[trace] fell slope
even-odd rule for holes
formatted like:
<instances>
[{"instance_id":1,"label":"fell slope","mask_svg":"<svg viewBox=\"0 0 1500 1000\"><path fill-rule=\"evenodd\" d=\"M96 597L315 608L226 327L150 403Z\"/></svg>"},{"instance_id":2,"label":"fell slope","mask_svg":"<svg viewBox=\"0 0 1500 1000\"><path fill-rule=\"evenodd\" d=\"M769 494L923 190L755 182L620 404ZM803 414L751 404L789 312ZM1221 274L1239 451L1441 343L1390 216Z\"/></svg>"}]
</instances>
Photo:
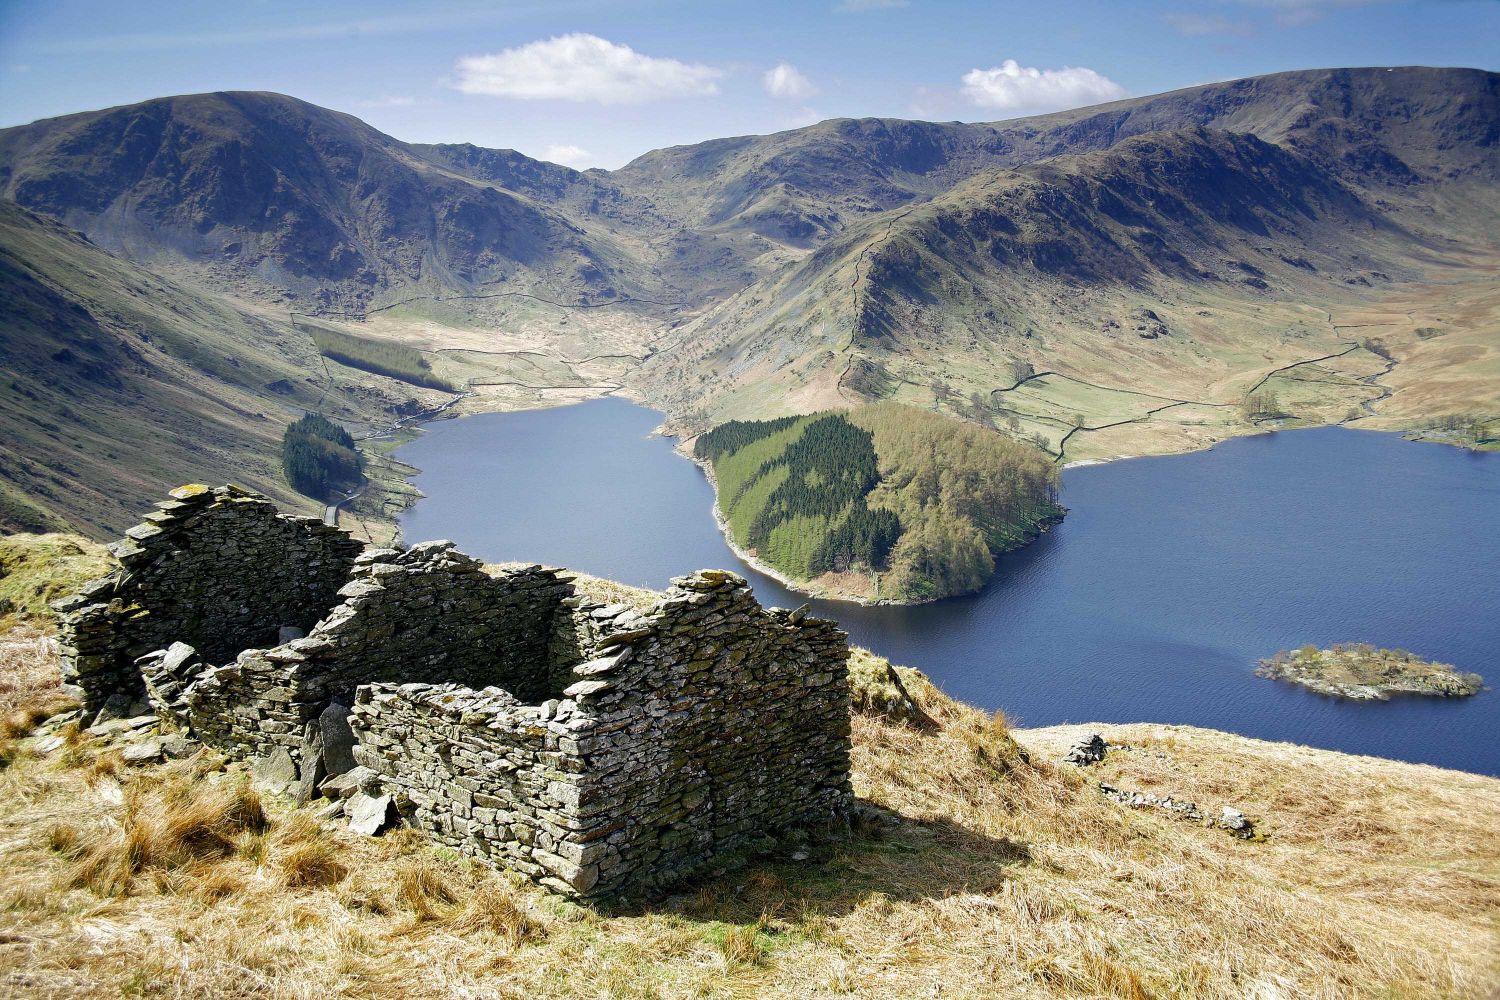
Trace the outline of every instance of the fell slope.
<instances>
[{"instance_id":1,"label":"fell slope","mask_svg":"<svg viewBox=\"0 0 1500 1000\"><path fill-rule=\"evenodd\" d=\"M1413 213L1397 213L1308 156L1253 136L1197 127L1132 137L1102 152L1058 156L1013 170L980 174L930 201L887 212L737 295L687 328L678 346L647 363L641 384L690 427L771 409L777 399L790 411L890 397L1009 427L1061 456L1073 435L1142 420L1161 410L1212 439L1252 427L1255 415L1241 411L1247 395L1269 372L1310 359L1353 353L1336 420L1380 394L1360 382L1392 358L1360 347L1366 337L1344 334L1331 315L1434 278L1482 282L1487 269L1474 264L1500 252L1484 234L1465 245L1433 234ZM1469 203L1481 218L1498 218L1494 192L1472 188ZM1053 375L1015 396L1035 372Z\"/></svg>"},{"instance_id":2,"label":"fell slope","mask_svg":"<svg viewBox=\"0 0 1500 1000\"><path fill-rule=\"evenodd\" d=\"M118 535L160 492L164 483L236 481L305 513L321 507L291 491L281 475L278 453L285 425L308 409L321 409L343 419L376 419L383 410L398 410L410 397L350 370L347 376L328 374L306 334L213 296L159 277L102 250L78 233L8 202L0 201L0 455L0 526L7 530L85 529L99 537Z\"/></svg>"},{"instance_id":3,"label":"fell slope","mask_svg":"<svg viewBox=\"0 0 1500 1000\"><path fill-rule=\"evenodd\" d=\"M211 754L149 768L124 765L118 747L70 733L50 754L30 731L33 708L59 705L57 657L36 632L0 635L1 787L11 805L0 821L0 989L21 995L100 996L130 992L241 997L435 997L912 996L1072 998L1315 996L1485 997L1500 977L1500 855L1492 832L1500 821L1500 781L1457 772L1252 740L1182 726L1107 726L1109 743L1133 746L1084 772L1051 763L1089 727L1010 732L1002 720L945 698L914 671L896 668L932 726L917 728L881 712L886 661L856 650L853 778L856 794L875 811L849 838L799 852L792 842L650 905L618 910L579 908L455 859L409 831L361 839L279 799L261 799ZM1098 794L1096 780L1244 810L1266 839L1248 841L1150 809L1132 810Z\"/></svg>"}]
</instances>

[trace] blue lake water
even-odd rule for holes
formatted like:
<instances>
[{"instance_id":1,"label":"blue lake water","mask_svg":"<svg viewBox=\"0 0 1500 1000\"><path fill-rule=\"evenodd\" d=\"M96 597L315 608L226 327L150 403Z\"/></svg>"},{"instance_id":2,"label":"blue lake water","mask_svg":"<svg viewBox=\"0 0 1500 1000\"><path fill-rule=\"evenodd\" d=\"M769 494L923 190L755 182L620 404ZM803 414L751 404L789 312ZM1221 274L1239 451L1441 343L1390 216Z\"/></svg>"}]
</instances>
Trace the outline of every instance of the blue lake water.
<instances>
[{"instance_id":1,"label":"blue lake water","mask_svg":"<svg viewBox=\"0 0 1500 1000\"><path fill-rule=\"evenodd\" d=\"M863 607L841 602L813 602L819 613L840 621L856 642L925 672L953 696L1005 712L1020 726L1074 722L1171 722L1500 775L1500 693L1490 690L1462 700L1404 698L1374 703L1346 703L1252 675L1257 659L1287 647L1357 641L1402 648L1479 673L1500 686L1500 454L1475 454L1373 432L1326 428L1235 439L1206 452L1071 469L1063 474L1067 520L1035 544L1002 558L993 581L979 594L916 607ZM674 453L668 440L647 438L661 415L617 398L550 410L474 416L435 423L397 456L422 470L414 482L427 495L401 519L407 541L446 537L482 559L541 561L657 589L692 568L725 566L746 574L764 604L794 607L807 600L742 565L724 543L711 516L712 490L698 467Z\"/></svg>"}]
</instances>

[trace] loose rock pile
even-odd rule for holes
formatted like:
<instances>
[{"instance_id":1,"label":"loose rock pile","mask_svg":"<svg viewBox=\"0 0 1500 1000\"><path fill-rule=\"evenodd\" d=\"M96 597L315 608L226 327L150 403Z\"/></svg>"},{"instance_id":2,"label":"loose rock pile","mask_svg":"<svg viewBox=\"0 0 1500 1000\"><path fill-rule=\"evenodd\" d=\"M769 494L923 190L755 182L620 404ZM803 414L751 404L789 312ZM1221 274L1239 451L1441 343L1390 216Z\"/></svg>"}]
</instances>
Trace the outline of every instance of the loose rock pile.
<instances>
[{"instance_id":1,"label":"loose rock pile","mask_svg":"<svg viewBox=\"0 0 1500 1000\"><path fill-rule=\"evenodd\" d=\"M559 571L533 566L490 573L447 542L361 552L357 542L310 519L284 517L266 500L232 488L186 487L119 546L124 569L64 603L64 659L90 702L145 696L162 722L252 763L258 782L306 801L323 794L364 833L404 819L465 854L518 870L567 895L589 897L646 891L678 880L716 858L777 833L841 821L852 808L846 638L833 622L759 605L742 576L709 569L681 578L648 613L584 600Z\"/></svg>"},{"instance_id":2,"label":"loose rock pile","mask_svg":"<svg viewBox=\"0 0 1500 1000\"><path fill-rule=\"evenodd\" d=\"M1256 833L1253 822L1240 811L1228 806L1223 807L1220 817L1209 819L1195 803L1169 795L1160 796L1150 792L1125 790L1104 782L1097 782L1097 788L1105 797L1128 807L1158 809L1178 817L1223 829L1242 839L1255 839ZM1075 742L1063 758L1063 762L1081 768L1103 762L1111 751L1140 752L1138 748L1125 744L1108 744L1099 733L1091 733ZM1154 756L1167 757L1159 752L1154 752Z\"/></svg>"}]
</instances>

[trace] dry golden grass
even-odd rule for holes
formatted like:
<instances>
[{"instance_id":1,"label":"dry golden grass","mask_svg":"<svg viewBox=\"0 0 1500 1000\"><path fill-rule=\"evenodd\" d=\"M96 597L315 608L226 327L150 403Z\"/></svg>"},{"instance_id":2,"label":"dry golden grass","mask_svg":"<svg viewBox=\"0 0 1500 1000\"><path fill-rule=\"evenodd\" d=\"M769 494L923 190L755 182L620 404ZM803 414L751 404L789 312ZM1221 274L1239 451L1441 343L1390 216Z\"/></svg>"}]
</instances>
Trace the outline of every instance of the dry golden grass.
<instances>
[{"instance_id":1,"label":"dry golden grass","mask_svg":"<svg viewBox=\"0 0 1500 1000\"><path fill-rule=\"evenodd\" d=\"M661 597L661 593L645 588L641 588L569 570L567 574L573 578L577 592L591 600L604 604L624 604L643 612L649 610ZM485 565L486 571L493 572L503 569L531 565L527 563L509 562Z\"/></svg>"},{"instance_id":2,"label":"dry golden grass","mask_svg":"<svg viewBox=\"0 0 1500 1000\"><path fill-rule=\"evenodd\" d=\"M612 910L577 907L437 849L411 830L370 841L329 826L280 799L261 802L213 755L145 769L126 769L108 749L81 739L49 756L21 752L0 782L0 995L306 998L545 997L1486 997L1500 972L1500 781L1425 767L1265 743L1202 730L1155 726L1100 726L1109 739L1139 745L1084 773L1048 764L1083 730L1076 726L1011 734L1000 719L949 701L910 671L901 677L934 725L920 729L868 713L854 718L856 792L900 821L861 820L850 840L812 846L808 861L762 861L705 879L653 904ZM1270 837L1259 843L1104 800L1091 786L1098 779L1244 809Z\"/></svg>"},{"instance_id":3,"label":"dry golden grass","mask_svg":"<svg viewBox=\"0 0 1500 1000\"><path fill-rule=\"evenodd\" d=\"M28 734L42 721L75 705L76 701L61 690L62 676L51 638L35 627L25 626L0 633L0 769L4 768L19 750L16 741Z\"/></svg>"}]
</instances>

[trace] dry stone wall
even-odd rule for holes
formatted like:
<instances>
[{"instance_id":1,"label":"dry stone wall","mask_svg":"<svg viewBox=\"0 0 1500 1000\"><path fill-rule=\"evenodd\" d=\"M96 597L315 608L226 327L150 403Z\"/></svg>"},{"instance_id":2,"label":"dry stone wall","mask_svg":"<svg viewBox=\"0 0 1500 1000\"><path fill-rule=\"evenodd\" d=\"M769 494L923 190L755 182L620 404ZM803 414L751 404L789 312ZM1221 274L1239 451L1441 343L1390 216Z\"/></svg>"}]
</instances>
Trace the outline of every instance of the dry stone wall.
<instances>
[{"instance_id":1,"label":"dry stone wall","mask_svg":"<svg viewBox=\"0 0 1500 1000\"><path fill-rule=\"evenodd\" d=\"M680 578L648 612L585 600L559 571L529 565L490 572L446 541L370 551L319 521L281 516L267 500L232 488L185 487L115 548L123 569L61 605L70 673L93 703L124 693L149 697L157 712L309 797L320 788L359 789L357 821L374 831L389 808L465 854L520 871L562 893L582 898L651 891L779 831L838 821L850 808L847 637L831 622L760 606L741 576L711 569Z\"/></svg>"},{"instance_id":2,"label":"dry stone wall","mask_svg":"<svg viewBox=\"0 0 1500 1000\"><path fill-rule=\"evenodd\" d=\"M114 694L138 699L146 694L136 659L178 641L189 644L208 662L227 662L244 648L274 645L283 626L307 630L331 609L363 545L317 519L284 515L266 498L233 487L184 486L111 547L122 568L60 605L60 634L66 679L78 688L87 711L97 711Z\"/></svg>"},{"instance_id":3,"label":"dry stone wall","mask_svg":"<svg viewBox=\"0 0 1500 1000\"><path fill-rule=\"evenodd\" d=\"M358 763L374 771L408 817L457 850L525 872L562 893L590 897L650 889L679 880L721 853L745 847L768 833L834 821L850 807L847 639L833 623L760 607L741 577L718 570L680 579L649 614L582 603L572 611L580 632L597 634L589 659L574 666L562 697L527 706L496 688L478 691L453 685L377 684L362 689L352 718Z\"/></svg>"},{"instance_id":4,"label":"dry stone wall","mask_svg":"<svg viewBox=\"0 0 1500 1000\"><path fill-rule=\"evenodd\" d=\"M218 745L258 755L283 747L297 759L301 754L306 726L330 704L352 705L358 685L381 681L453 683L481 687L494 685L538 701L545 697L552 674L549 661L563 601L574 593L555 571L536 566L485 573L481 564L444 541L423 543L404 552L388 549L367 551L357 559L350 580L338 593L342 601L305 636L271 649L246 650L232 663L205 671L186 693L187 712L193 728Z\"/></svg>"}]
</instances>

